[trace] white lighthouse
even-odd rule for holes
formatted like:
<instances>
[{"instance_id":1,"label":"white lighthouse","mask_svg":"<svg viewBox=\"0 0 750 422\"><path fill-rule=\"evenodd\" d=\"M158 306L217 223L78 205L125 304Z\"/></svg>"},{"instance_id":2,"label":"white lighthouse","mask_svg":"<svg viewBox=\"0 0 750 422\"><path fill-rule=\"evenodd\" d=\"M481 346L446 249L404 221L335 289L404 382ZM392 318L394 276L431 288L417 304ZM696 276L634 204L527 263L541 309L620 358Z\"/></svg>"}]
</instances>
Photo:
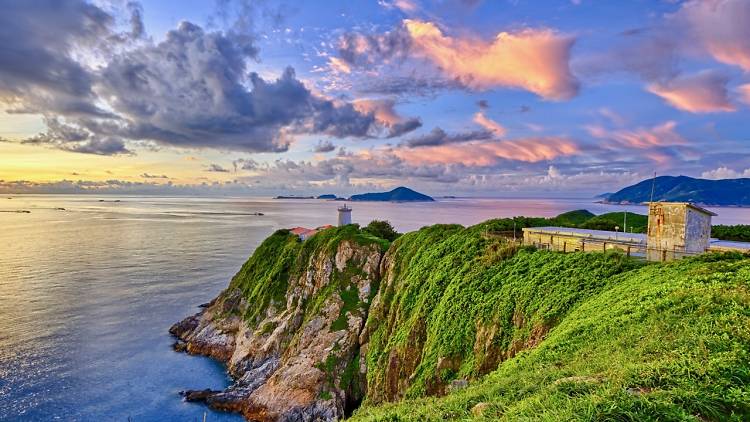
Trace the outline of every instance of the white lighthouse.
<instances>
[{"instance_id":1,"label":"white lighthouse","mask_svg":"<svg viewBox=\"0 0 750 422\"><path fill-rule=\"evenodd\" d=\"M352 208L348 207L345 203L344 205L338 208L338 226L340 227L345 225L352 224L351 215Z\"/></svg>"}]
</instances>

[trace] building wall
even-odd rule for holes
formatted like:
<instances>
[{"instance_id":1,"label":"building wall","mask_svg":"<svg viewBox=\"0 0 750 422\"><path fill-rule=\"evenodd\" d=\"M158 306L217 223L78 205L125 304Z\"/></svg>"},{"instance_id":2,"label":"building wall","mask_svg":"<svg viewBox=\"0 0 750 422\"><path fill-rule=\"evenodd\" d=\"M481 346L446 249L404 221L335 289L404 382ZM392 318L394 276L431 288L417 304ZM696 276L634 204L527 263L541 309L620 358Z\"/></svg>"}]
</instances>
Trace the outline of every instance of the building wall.
<instances>
[{"instance_id":1,"label":"building wall","mask_svg":"<svg viewBox=\"0 0 750 422\"><path fill-rule=\"evenodd\" d=\"M708 249L710 241L711 229L711 216L691 208L687 208L686 241L686 252L693 253L703 253Z\"/></svg>"},{"instance_id":2,"label":"building wall","mask_svg":"<svg viewBox=\"0 0 750 422\"><path fill-rule=\"evenodd\" d=\"M709 245L711 222L711 216L697 210L684 203L674 204L657 202L649 204L648 229L647 237L648 251L648 259L655 261L666 261L705 252Z\"/></svg>"},{"instance_id":3,"label":"building wall","mask_svg":"<svg viewBox=\"0 0 750 422\"><path fill-rule=\"evenodd\" d=\"M338 215L338 226L340 227L346 225L351 224L351 211L343 211L339 210Z\"/></svg>"},{"instance_id":4,"label":"building wall","mask_svg":"<svg viewBox=\"0 0 750 422\"><path fill-rule=\"evenodd\" d=\"M628 254L636 254L643 251L643 247L629 244L621 241L596 239L578 235L564 234L554 234L524 229L524 244L536 246L537 248L563 252L574 252L578 251L589 252L601 252L613 249L618 249Z\"/></svg>"}]
</instances>

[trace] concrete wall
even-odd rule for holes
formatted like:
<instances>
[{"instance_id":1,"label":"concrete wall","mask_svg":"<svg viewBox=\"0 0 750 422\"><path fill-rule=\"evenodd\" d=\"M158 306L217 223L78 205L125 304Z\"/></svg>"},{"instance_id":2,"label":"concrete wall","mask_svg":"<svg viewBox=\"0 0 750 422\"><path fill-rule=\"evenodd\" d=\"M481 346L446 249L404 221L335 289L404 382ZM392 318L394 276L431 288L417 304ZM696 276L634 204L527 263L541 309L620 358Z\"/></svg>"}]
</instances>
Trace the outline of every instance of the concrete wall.
<instances>
[{"instance_id":1,"label":"concrete wall","mask_svg":"<svg viewBox=\"0 0 750 422\"><path fill-rule=\"evenodd\" d=\"M689 207L688 206L687 211L686 238L686 252L693 253L703 253L708 249L710 241L711 229L711 216Z\"/></svg>"},{"instance_id":2,"label":"concrete wall","mask_svg":"<svg viewBox=\"0 0 750 422\"><path fill-rule=\"evenodd\" d=\"M339 209L338 212L338 225L339 227L344 226L350 224L352 224L351 215L351 209L345 210Z\"/></svg>"},{"instance_id":3,"label":"concrete wall","mask_svg":"<svg viewBox=\"0 0 750 422\"><path fill-rule=\"evenodd\" d=\"M601 252L613 249L618 249L628 254L636 254L643 252L643 248L623 242L619 242L615 240L606 240L591 238L582 235L552 233L536 231L528 229L524 229L524 244L535 246L540 249L564 252L574 252L578 251L589 252Z\"/></svg>"},{"instance_id":4,"label":"concrete wall","mask_svg":"<svg viewBox=\"0 0 750 422\"><path fill-rule=\"evenodd\" d=\"M676 259L705 252L709 244L711 224L711 216L700 211L684 203L660 203L656 202L649 204L648 226L647 239L649 260L662 261Z\"/></svg>"}]
</instances>

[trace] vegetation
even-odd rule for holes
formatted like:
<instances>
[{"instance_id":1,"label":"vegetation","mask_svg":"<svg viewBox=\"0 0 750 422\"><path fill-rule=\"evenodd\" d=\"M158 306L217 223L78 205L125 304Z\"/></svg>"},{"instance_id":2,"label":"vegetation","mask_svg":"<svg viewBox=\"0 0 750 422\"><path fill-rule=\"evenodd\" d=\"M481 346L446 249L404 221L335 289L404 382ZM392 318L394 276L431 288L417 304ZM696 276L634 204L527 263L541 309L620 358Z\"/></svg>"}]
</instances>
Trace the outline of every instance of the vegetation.
<instances>
[{"instance_id":1,"label":"vegetation","mask_svg":"<svg viewBox=\"0 0 750 422\"><path fill-rule=\"evenodd\" d=\"M573 305L599 291L611 276L641 265L618 254L560 254L539 252L483 236L487 230L508 224L506 220L492 220L466 229L453 225L436 225L406 234L396 241L388 253L393 261L385 276L396 279L394 283L381 283L380 301L371 308L367 324L370 340L367 354L368 400L373 403L405 397L416 397L443 392L447 383L456 378L474 378L496 368L500 361L522 349L541 340L541 336L565 316ZM404 389L393 389L394 380L410 380Z\"/></svg>"},{"instance_id":2,"label":"vegetation","mask_svg":"<svg viewBox=\"0 0 750 422\"><path fill-rule=\"evenodd\" d=\"M373 235L373 236L388 240L389 241L393 241L401 235L393 227L389 221L373 220L363 229L363 232Z\"/></svg>"},{"instance_id":3,"label":"vegetation","mask_svg":"<svg viewBox=\"0 0 750 422\"><path fill-rule=\"evenodd\" d=\"M316 366L325 373L325 383L317 396L328 401L336 388L357 400L364 397L364 404L353 415L354 420L443 420L447 419L528 420L750 420L750 257L735 253L705 255L666 264L649 264L631 259L617 252L567 254L537 250L509 241L509 234L524 227L554 225L605 229L622 224L623 212L597 216L582 209L551 218L520 217L490 220L468 228L457 225L433 225L400 236L387 221L374 221L362 230L357 224L323 230L304 241L282 229L265 239L218 300L228 303L224 308L236 312L239 292L245 303L243 319L257 325L269 307L285 307L289 280L301 276L316 256L333 253L344 240L386 251L382 261L380 279L372 282L369 300L361 300L352 278L363 275L360 262L352 258L343 269L333 268L330 282L304 301L304 321L314 318L333 295L338 295L343 306L330 320L330 333L348 328L348 315L367 316L365 327L353 349L334 349ZM714 226L714 234L746 241L749 226ZM628 213L628 222L636 231L646 223L644 216ZM468 380L468 388L453 388L451 382ZM258 327L264 334L274 331L274 323ZM367 368L366 380L359 374L360 363Z\"/></svg>"},{"instance_id":4,"label":"vegetation","mask_svg":"<svg viewBox=\"0 0 750 422\"><path fill-rule=\"evenodd\" d=\"M481 418L489 420L600 420L623 421L646 420L749 420L750 414L750 258L735 254L713 254L666 264L636 266L615 255L521 251L509 260L488 266L492 270L478 271L467 268L478 264L475 260L460 269L454 277L445 271L450 260L437 259L459 244L460 230L453 229L452 241L435 245L433 253L426 250L404 251L405 265L422 267L430 261L445 272L437 276L424 273L419 288L413 284L418 271L403 266L401 292L392 292L390 300L403 314L392 324L367 321L380 327L390 325L394 332L371 343L380 345L368 355L368 377L372 382L383 376L382 357L416 344L419 320L424 320L422 349L416 352L419 362L405 401L375 406L372 399L356 412L354 420L436 420ZM502 361L496 370L464 389L439 398L424 397L426 381L433 377L435 356L457 354L464 359L451 376L472 376L483 358L476 343L491 340L503 349L529 336L529 327L549 327L549 331L540 343ZM407 243L431 236L430 229L399 238L393 248L408 248ZM489 322L497 327L495 331L484 329L479 336L476 327Z\"/></svg>"},{"instance_id":5,"label":"vegetation","mask_svg":"<svg viewBox=\"0 0 750 422\"><path fill-rule=\"evenodd\" d=\"M750 225L714 225L712 228L712 237L724 240L750 242Z\"/></svg>"},{"instance_id":6,"label":"vegetation","mask_svg":"<svg viewBox=\"0 0 750 422\"><path fill-rule=\"evenodd\" d=\"M233 300L232 292L239 290L247 305L244 316L245 321L259 322L269 306L280 307L286 305L286 295L290 276L299 276L306 268L312 256L317 253L333 253L341 241L348 240L361 245L375 244L381 250L386 250L391 242L359 229L359 225L353 224L342 227L331 228L321 231L303 242L287 230L278 230L261 244L233 278L228 289L220 296L219 300L228 301ZM332 290L339 287L346 289L349 283L340 283L330 287L332 295ZM334 276L348 280L352 274L334 274ZM239 307L229 305L224 307L229 310L235 310Z\"/></svg>"},{"instance_id":7,"label":"vegetation","mask_svg":"<svg viewBox=\"0 0 750 422\"><path fill-rule=\"evenodd\" d=\"M646 233L648 225L648 216L631 212L627 212L627 219L625 219L626 212L612 212L593 217L578 226L587 229L615 231L616 226L619 231L623 231L624 225L627 224L627 232L638 233Z\"/></svg>"}]
</instances>

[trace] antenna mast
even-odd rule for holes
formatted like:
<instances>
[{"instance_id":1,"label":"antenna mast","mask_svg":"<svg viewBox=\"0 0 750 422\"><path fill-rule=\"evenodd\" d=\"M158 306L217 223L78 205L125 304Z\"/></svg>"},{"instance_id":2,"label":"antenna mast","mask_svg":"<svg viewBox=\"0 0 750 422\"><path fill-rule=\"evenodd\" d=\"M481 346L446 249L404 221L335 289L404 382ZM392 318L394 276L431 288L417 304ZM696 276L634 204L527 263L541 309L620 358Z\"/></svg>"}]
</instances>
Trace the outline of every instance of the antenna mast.
<instances>
[{"instance_id":1,"label":"antenna mast","mask_svg":"<svg viewBox=\"0 0 750 422\"><path fill-rule=\"evenodd\" d=\"M652 187L651 191L650 202L653 202L655 186L656 172L657 171L654 171L654 175L652 181Z\"/></svg>"}]
</instances>

